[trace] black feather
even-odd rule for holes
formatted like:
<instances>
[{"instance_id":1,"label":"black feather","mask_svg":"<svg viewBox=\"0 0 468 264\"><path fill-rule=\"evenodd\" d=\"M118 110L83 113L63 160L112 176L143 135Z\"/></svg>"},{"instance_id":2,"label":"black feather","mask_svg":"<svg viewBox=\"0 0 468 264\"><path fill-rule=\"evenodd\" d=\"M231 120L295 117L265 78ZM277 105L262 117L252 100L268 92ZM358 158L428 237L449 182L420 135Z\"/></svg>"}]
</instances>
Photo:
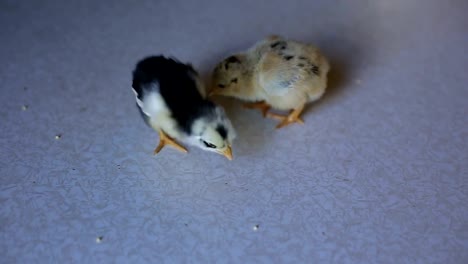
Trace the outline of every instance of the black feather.
<instances>
[{"instance_id":1,"label":"black feather","mask_svg":"<svg viewBox=\"0 0 468 264\"><path fill-rule=\"evenodd\" d=\"M227 58L227 62L230 63L240 63L240 60L235 56L229 56L231 57Z\"/></svg>"},{"instance_id":2,"label":"black feather","mask_svg":"<svg viewBox=\"0 0 468 264\"><path fill-rule=\"evenodd\" d=\"M287 43L284 41L277 41L273 43L269 46L273 49L285 50L287 46Z\"/></svg>"},{"instance_id":3,"label":"black feather","mask_svg":"<svg viewBox=\"0 0 468 264\"><path fill-rule=\"evenodd\" d=\"M227 58L226 61L225 66L225 70L228 70L229 68L229 64L236 63L241 63L241 61L235 56L231 56Z\"/></svg>"},{"instance_id":4,"label":"black feather","mask_svg":"<svg viewBox=\"0 0 468 264\"><path fill-rule=\"evenodd\" d=\"M194 121L201 116L214 113L215 105L211 102L203 98L198 89L193 76L198 76L198 74L191 65L184 64L173 59L162 56L150 56L138 62L133 73L133 81L132 86L140 100L149 92L159 92L164 100L172 115L175 121L183 131L190 134L192 125ZM154 91L155 87L159 87L159 91Z\"/></svg>"},{"instance_id":5,"label":"black feather","mask_svg":"<svg viewBox=\"0 0 468 264\"><path fill-rule=\"evenodd\" d=\"M226 139L227 135L227 131L225 127L221 125L218 125L216 129L217 131L223 139Z\"/></svg>"}]
</instances>

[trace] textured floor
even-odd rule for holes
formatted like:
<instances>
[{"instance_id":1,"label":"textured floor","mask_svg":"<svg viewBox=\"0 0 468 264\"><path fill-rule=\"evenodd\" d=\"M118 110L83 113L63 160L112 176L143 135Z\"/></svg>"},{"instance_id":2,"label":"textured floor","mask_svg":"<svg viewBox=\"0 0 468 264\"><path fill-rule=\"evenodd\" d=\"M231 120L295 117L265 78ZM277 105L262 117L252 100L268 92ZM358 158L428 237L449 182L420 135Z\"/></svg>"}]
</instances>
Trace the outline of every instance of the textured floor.
<instances>
[{"instance_id":1,"label":"textured floor","mask_svg":"<svg viewBox=\"0 0 468 264\"><path fill-rule=\"evenodd\" d=\"M0 5L0 119L0 263L231 263L468 263L468 0L291 1L271 0L248 1L109 1L25 1L1 0ZM275 122L262 119L258 113L242 109L236 101L222 100L240 135L234 146L234 160L230 162L220 156L193 149L186 156L168 148L155 158L151 153L157 142L157 134L145 126L137 111L130 88L131 72L137 60L149 54L165 53L193 63L205 75L218 60L228 54L245 48L271 32L319 45L332 62L330 88L324 100L309 107L304 117L306 124L275 131Z\"/></svg>"}]
</instances>

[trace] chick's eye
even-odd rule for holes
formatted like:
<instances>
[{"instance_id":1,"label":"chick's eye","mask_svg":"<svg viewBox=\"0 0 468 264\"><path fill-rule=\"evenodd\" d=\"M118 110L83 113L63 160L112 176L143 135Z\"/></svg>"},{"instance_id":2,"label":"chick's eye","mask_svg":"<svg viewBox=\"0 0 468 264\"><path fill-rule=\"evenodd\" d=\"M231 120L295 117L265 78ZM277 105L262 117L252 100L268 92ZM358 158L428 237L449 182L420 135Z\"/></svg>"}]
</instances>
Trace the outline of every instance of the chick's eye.
<instances>
[{"instance_id":1,"label":"chick's eye","mask_svg":"<svg viewBox=\"0 0 468 264\"><path fill-rule=\"evenodd\" d=\"M225 88L225 85L219 84L218 83L218 87L221 88Z\"/></svg>"},{"instance_id":2,"label":"chick's eye","mask_svg":"<svg viewBox=\"0 0 468 264\"><path fill-rule=\"evenodd\" d=\"M204 145L209 148L215 148L217 147L213 144L209 143L205 141L203 141Z\"/></svg>"}]
</instances>

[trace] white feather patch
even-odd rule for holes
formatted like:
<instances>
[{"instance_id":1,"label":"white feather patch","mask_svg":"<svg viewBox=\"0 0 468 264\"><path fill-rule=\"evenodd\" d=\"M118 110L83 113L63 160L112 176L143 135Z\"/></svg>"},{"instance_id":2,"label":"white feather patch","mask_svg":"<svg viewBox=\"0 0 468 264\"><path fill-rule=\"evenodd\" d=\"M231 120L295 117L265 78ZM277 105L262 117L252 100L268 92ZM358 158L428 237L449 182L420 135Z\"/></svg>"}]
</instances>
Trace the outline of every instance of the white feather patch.
<instances>
[{"instance_id":1,"label":"white feather patch","mask_svg":"<svg viewBox=\"0 0 468 264\"><path fill-rule=\"evenodd\" d=\"M156 90L150 91L146 90L146 92L144 95L143 100L136 99L137 104L141 109L143 113L149 117L149 122L152 128L156 130L161 129L170 136L176 139L183 139L182 133L177 128L176 121L172 118L171 113L165 102L163 98Z\"/></svg>"},{"instance_id":2,"label":"white feather patch","mask_svg":"<svg viewBox=\"0 0 468 264\"><path fill-rule=\"evenodd\" d=\"M169 112L165 102L161 95L159 93L155 92L150 92L144 96L143 100L141 101L137 99L137 103L141 104L142 111L147 115L150 117L153 117L158 115L164 112Z\"/></svg>"},{"instance_id":3,"label":"white feather patch","mask_svg":"<svg viewBox=\"0 0 468 264\"><path fill-rule=\"evenodd\" d=\"M143 109L143 102L138 98L138 94L132 87L132 91L134 92L136 100L137 105L142 109Z\"/></svg>"}]
</instances>

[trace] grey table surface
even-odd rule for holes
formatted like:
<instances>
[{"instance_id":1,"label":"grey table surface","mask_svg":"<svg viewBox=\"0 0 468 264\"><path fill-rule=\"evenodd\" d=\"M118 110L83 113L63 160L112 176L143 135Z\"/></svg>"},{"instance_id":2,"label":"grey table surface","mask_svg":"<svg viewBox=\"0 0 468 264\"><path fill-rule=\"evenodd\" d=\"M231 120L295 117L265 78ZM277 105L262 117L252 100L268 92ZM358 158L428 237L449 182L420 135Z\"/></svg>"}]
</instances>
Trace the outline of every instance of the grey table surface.
<instances>
[{"instance_id":1,"label":"grey table surface","mask_svg":"<svg viewBox=\"0 0 468 264\"><path fill-rule=\"evenodd\" d=\"M60 1L56 0L30 1L0 0L0 7L0 254L2 263L468 263L468 0L327 1L323 0L273 1L148 1ZM268 34L276 34L317 45L331 60L330 86L324 99L308 107L304 117L306 124L275 130L275 121L260 118L259 113L241 108L238 101L220 99L240 134L234 145L234 159L231 163L221 156L191 148L187 156L169 148L154 157L152 151L157 142L157 134L144 124L137 111L131 89L131 71L137 61L146 55L164 53L194 64L205 77L219 60L231 53L243 50Z\"/></svg>"}]
</instances>

